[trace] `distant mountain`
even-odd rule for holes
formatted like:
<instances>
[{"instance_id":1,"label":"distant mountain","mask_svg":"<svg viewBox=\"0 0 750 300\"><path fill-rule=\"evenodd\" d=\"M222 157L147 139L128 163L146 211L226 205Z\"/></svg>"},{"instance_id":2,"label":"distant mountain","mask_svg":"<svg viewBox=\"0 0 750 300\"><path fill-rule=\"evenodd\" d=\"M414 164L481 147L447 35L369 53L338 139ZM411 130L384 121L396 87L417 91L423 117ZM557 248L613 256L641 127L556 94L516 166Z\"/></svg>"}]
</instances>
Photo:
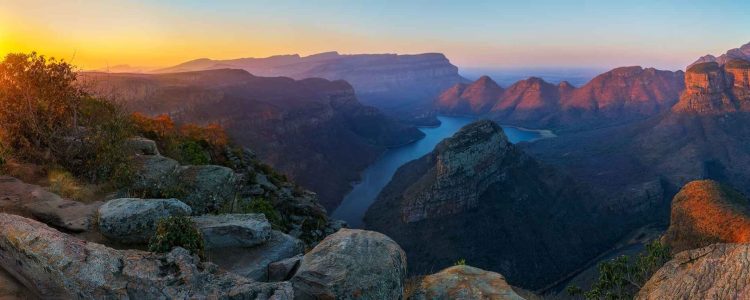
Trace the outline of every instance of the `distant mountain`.
<instances>
[{"instance_id":1,"label":"distant mountain","mask_svg":"<svg viewBox=\"0 0 750 300\"><path fill-rule=\"evenodd\" d=\"M719 65L723 65L730 61L734 59L745 60L750 61L750 42L740 47L732 49L723 54L718 57L708 54L700 58L693 63L688 68L700 63L711 62L715 62L719 64Z\"/></svg>"},{"instance_id":2,"label":"distant mountain","mask_svg":"<svg viewBox=\"0 0 750 300\"><path fill-rule=\"evenodd\" d=\"M619 227L606 225L610 220L601 218L593 209L596 199L572 179L538 162L509 142L500 126L491 121L485 120L467 125L452 137L443 141L430 153L401 167L367 212L365 219L367 227L384 233L399 243L407 253L410 271L421 274L448 266L462 258L468 263L504 274L510 283L529 289L538 289L567 275L606 249L620 233Z\"/></svg>"},{"instance_id":3,"label":"distant mountain","mask_svg":"<svg viewBox=\"0 0 750 300\"><path fill-rule=\"evenodd\" d=\"M555 86L537 77L533 77L519 81L504 90L497 85L489 86L475 82L473 95L456 94L456 92L470 85L458 84L445 91L436 99L435 106L439 112L450 114L472 114L490 117L504 123L535 127L599 126L652 116L669 109L678 100L680 93L684 88L682 71L673 72L639 67L617 68L597 76L579 89L564 81ZM479 80L495 82L486 76ZM487 91L477 90L486 87Z\"/></svg>"},{"instance_id":4,"label":"distant mountain","mask_svg":"<svg viewBox=\"0 0 750 300\"><path fill-rule=\"evenodd\" d=\"M265 58L245 58L226 60L199 59L157 71L166 73L229 68L243 69L257 76L284 76L299 80L316 77L332 80L345 80L353 86L359 99L364 102L411 119L426 111L431 101L444 90L457 83L467 81L458 74L458 69L443 54L429 53L413 55L375 54L342 55L336 52L328 52L304 57L297 55L284 55Z\"/></svg>"},{"instance_id":5,"label":"distant mountain","mask_svg":"<svg viewBox=\"0 0 750 300\"><path fill-rule=\"evenodd\" d=\"M257 77L243 70L217 69L217 70L163 74L129 74L83 73L81 80L95 92L123 102L128 109L152 115L168 114L177 121L203 124L217 123L223 126L235 141L256 151L260 158L292 177L300 184L318 193L323 204L329 209L335 208L359 173L379 156L386 148L411 142L424 136L417 128L404 125L384 115L376 108L360 105L350 84L344 81L330 81L318 78L299 80L281 77Z\"/></svg>"}]
</instances>

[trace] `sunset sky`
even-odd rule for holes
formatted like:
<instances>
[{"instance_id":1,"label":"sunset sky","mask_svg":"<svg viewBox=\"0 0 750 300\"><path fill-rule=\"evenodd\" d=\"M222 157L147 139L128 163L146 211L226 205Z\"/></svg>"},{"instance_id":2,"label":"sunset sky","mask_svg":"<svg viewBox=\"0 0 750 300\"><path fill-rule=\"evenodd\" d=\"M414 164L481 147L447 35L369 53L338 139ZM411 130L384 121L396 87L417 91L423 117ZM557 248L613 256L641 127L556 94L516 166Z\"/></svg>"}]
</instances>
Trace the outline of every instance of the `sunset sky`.
<instances>
[{"instance_id":1,"label":"sunset sky","mask_svg":"<svg viewBox=\"0 0 750 300\"><path fill-rule=\"evenodd\" d=\"M609 67L625 65L639 65L678 70L705 53L719 54L750 41L750 0L731 1L469 1L282 1L76 1L0 0L0 53L36 51L68 60L83 68L90 69L123 64L148 67L168 66L202 57L221 59L298 53L304 55L334 50L344 53L404 53L443 52L459 67Z\"/></svg>"}]
</instances>

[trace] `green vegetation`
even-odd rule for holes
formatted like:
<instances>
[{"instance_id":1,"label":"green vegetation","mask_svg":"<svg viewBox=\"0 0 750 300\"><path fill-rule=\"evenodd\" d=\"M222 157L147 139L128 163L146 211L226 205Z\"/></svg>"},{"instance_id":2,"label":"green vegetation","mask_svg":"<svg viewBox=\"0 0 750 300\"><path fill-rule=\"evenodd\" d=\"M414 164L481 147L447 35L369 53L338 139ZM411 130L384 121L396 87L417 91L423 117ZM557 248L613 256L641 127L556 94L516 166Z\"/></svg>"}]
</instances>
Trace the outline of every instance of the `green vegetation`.
<instances>
[{"instance_id":1,"label":"green vegetation","mask_svg":"<svg viewBox=\"0 0 750 300\"><path fill-rule=\"evenodd\" d=\"M633 262L626 256L621 256L609 261L606 261L599 264L599 277L592 285L590 291L585 291L579 287L575 286L567 286L566 291L572 296L582 296L587 299L632 299L640 289L658 269L671 259L670 248L662 244L657 240L654 241L646 245L645 251L637 256Z\"/></svg>"},{"instance_id":2,"label":"green vegetation","mask_svg":"<svg viewBox=\"0 0 750 300\"><path fill-rule=\"evenodd\" d=\"M719 69L719 67L718 63L714 62L707 62L703 63L695 64L688 69L688 72L697 73L707 73L713 71L715 71Z\"/></svg>"},{"instance_id":3,"label":"green vegetation","mask_svg":"<svg viewBox=\"0 0 750 300\"><path fill-rule=\"evenodd\" d=\"M466 263L465 259L461 258L463 259L458 259L454 264L454 266L465 266L466 264Z\"/></svg>"},{"instance_id":4,"label":"green vegetation","mask_svg":"<svg viewBox=\"0 0 750 300\"><path fill-rule=\"evenodd\" d=\"M180 155L179 155L182 161L187 164L194 165L202 165L209 164L211 160L210 156L204 148L196 141L189 140L183 142L179 144Z\"/></svg>"},{"instance_id":5,"label":"green vegetation","mask_svg":"<svg viewBox=\"0 0 750 300\"><path fill-rule=\"evenodd\" d=\"M193 222L189 217L181 216L175 216L162 219L159 221L155 235L151 239L149 243L149 251L160 253L165 253L170 251L175 247L182 247L194 254L198 254L202 260L205 258L205 247L202 235Z\"/></svg>"},{"instance_id":6,"label":"green vegetation","mask_svg":"<svg viewBox=\"0 0 750 300\"><path fill-rule=\"evenodd\" d=\"M285 230L287 226L286 222L282 218L280 213L275 209L272 203L268 200L264 198L259 197L249 200L245 200L238 204L238 213L261 213L265 215L268 220L272 225L274 229L278 229Z\"/></svg>"},{"instance_id":7,"label":"green vegetation","mask_svg":"<svg viewBox=\"0 0 750 300\"><path fill-rule=\"evenodd\" d=\"M286 175L278 173L277 171L270 166L266 164L261 163L257 163L255 167L263 173L267 175L270 182L275 185L278 186L282 183L290 181Z\"/></svg>"},{"instance_id":8,"label":"green vegetation","mask_svg":"<svg viewBox=\"0 0 750 300\"><path fill-rule=\"evenodd\" d=\"M150 117L137 113L131 116L137 132L144 137L154 140L163 154L176 160L182 164L189 165L198 165L215 164L229 167L225 151L230 144L224 129L215 124L208 125L204 127L192 124L186 124L179 126L167 115L162 115Z\"/></svg>"},{"instance_id":9,"label":"green vegetation","mask_svg":"<svg viewBox=\"0 0 750 300\"><path fill-rule=\"evenodd\" d=\"M0 139L3 161L13 159L43 166L49 170L60 169L67 171L79 178L90 183L122 185L130 178L129 158L125 145L126 140L131 134L130 120L118 106L108 101L92 97L76 83L77 74L73 66L65 62L32 53L28 54L8 54L0 64Z\"/></svg>"}]
</instances>

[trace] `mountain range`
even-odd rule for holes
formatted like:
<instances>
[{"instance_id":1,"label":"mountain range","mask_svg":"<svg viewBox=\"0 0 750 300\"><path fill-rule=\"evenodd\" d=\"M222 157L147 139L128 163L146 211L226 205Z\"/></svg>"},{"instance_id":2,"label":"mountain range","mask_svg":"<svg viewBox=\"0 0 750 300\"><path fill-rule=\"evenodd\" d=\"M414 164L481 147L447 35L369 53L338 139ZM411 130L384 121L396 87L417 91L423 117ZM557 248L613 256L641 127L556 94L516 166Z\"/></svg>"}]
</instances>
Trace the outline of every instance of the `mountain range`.
<instances>
[{"instance_id":1,"label":"mountain range","mask_svg":"<svg viewBox=\"0 0 750 300\"><path fill-rule=\"evenodd\" d=\"M345 80L353 86L359 99L366 104L375 106L404 119L430 124L435 123L434 116L429 116L430 101L445 89L456 83L468 81L458 74L458 68L449 61L442 53L428 53L412 55L382 54L367 54L343 55L336 52L327 52L303 57L298 55L283 55L264 58L244 58L225 60L198 59L167 68L155 71L159 73L168 73L230 68L245 70L257 76L275 77L282 76L299 80L307 78L322 78L330 80Z\"/></svg>"}]
</instances>

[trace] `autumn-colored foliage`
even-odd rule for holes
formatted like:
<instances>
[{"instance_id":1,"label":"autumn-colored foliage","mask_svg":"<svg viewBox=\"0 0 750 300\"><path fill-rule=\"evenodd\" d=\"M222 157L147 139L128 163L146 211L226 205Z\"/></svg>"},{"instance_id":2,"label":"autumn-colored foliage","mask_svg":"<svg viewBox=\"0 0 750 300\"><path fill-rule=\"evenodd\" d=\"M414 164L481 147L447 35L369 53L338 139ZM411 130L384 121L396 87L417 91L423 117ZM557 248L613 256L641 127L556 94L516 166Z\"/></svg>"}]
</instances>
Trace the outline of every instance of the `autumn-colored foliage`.
<instances>
[{"instance_id":1,"label":"autumn-colored foliage","mask_svg":"<svg viewBox=\"0 0 750 300\"><path fill-rule=\"evenodd\" d=\"M165 114L152 117L139 113L134 113L132 116L133 122L141 135L156 141L159 147L164 154L186 164L198 165L211 163L222 164L224 159L223 151L229 144L229 140L225 131L222 127L217 124L210 124L206 126L201 126L194 124L184 124L177 126L170 116Z\"/></svg>"}]
</instances>

